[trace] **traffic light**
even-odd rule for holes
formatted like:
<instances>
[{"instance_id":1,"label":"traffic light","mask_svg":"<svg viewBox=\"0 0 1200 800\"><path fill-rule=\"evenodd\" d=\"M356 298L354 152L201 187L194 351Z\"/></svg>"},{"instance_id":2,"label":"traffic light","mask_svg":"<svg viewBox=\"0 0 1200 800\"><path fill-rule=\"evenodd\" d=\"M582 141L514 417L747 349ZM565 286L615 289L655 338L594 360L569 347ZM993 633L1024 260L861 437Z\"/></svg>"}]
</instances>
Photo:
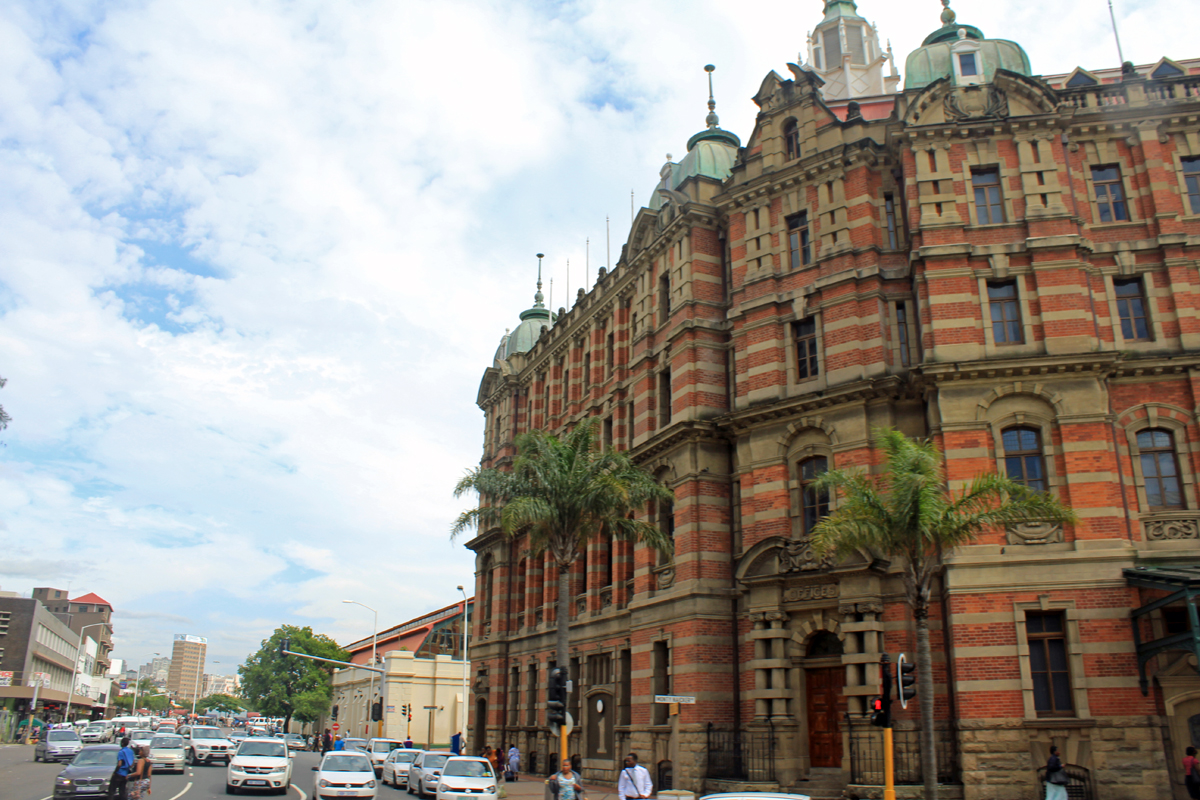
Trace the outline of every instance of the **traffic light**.
<instances>
[{"instance_id":1,"label":"traffic light","mask_svg":"<svg viewBox=\"0 0 1200 800\"><path fill-rule=\"evenodd\" d=\"M285 637L280 641L279 648L279 654L281 658L287 654L284 652L290 650L290 639Z\"/></svg>"},{"instance_id":2,"label":"traffic light","mask_svg":"<svg viewBox=\"0 0 1200 800\"><path fill-rule=\"evenodd\" d=\"M331 714L332 720L336 722L338 718L339 706L333 704Z\"/></svg>"},{"instance_id":3,"label":"traffic light","mask_svg":"<svg viewBox=\"0 0 1200 800\"><path fill-rule=\"evenodd\" d=\"M917 696L916 677L914 673L917 665L908 662L903 652L898 658L897 665L897 692L902 708L907 708L908 701Z\"/></svg>"},{"instance_id":4,"label":"traffic light","mask_svg":"<svg viewBox=\"0 0 1200 800\"><path fill-rule=\"evenodd\" d=\"M871 699L870 703L871 715L870 721L873 726L882 727L887 727L885 716L883 709L883 703L881 698L877 696Z\"/></svg>"},{"instance_id":5,"label":"traffic light","mask_svg":"<svg viewBox=\"0 0 1200 800\"><path fill-rule=\"evenodd\" d=\"M890 659L886 653L881 656L880 662L881 676L881 696L874 699L871 720L872 725L883 728L891 728L892 680L890 665Z\"/></svg>"},{"instance_id":6,"label":"traffic light","mask_svg":"<svg viewBox=\"0 0 1200 800\"><path fill-rule=\"evenodd\" d=\"M371 709L371 720L377 722L383 719L382 699L372 702Z\"/></svg>"},{"instance_id":7,"label":"traffic light","mask_svg":"<svg viewBox=\"0 0 1200 800\"><path fill-rule=\"evenodd\" d=\"M566 724L567 676L566 668L557 667L550 671L547 700L547 725L562 725Z\"/></svg>"}]
</instances>

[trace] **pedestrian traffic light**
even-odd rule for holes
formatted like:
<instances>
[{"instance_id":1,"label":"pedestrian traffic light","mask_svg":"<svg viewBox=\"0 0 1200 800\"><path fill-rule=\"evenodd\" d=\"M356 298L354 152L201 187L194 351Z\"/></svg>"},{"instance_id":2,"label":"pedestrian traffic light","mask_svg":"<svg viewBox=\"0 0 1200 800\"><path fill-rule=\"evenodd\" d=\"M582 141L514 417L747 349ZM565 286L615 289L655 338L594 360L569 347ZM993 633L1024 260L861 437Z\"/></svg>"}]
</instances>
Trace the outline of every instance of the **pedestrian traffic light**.
<instances>
[{"instance_id":1,"label":"pedestrian traffic light","mask_svg":"<svg viewBox=\"0 0 1200 800\"><path fill-rule=\"evenodd\" d=\"M547 700L547 725L562 725L566 724L567 672L564 668L557 667L550 671Z\"/></svg>"},{"instance_id":2,"label":"pedestrian traffic light","mask_svg":"<svg viewBox=\"0 0 1200 800\"><path fill-rule=\"evenodd\" d=\"M917 696L916 677L914 673L917 665L907 662L905 654L901 653L898 658L897 665L897 692L902 708L907 708L908 701Z\"/></svg>"},{"instance_id":3,"label":"pedestrian traffic light","mask_svg":"<svg viewBox=\"0 0 1200 800\"><path fill-rule=\"evenodd\" d=\"M372 703L371 708L371 720L377 722L383 720L382 700L381 699Z\"/></svg>"},{"instance_id":4,"label":"pedestrian traffic light","mask_svg":"<svg viewBox=\"0 0 1200 800\"><path fill-rule=\"evenodd\" d=\"M892 680L889 657L885 652L880 659L881 681L881 695L874 700L871 719L871 724L878 727L891 728Z\"/></svg>"},{"instance_id":5,"label":"pedestrian traffic light","mask_svg":"<svg viewBox=\"0 0 1200 800\"><path fill-rule=\"evenodd\" d=\"M331 716L333 721L337 721L338 717L339 707L338 705L332 705Z\"/></svg>"},{"instance_id":6,"label":"pedestrian traffic light","mask_svg":"<svg viewBox=\"0 0 1200 800\"><path fill-rule=\"evenodd\" d=\"M870 703L871 715L870 721L873 726L882 727L887 727L883 706L882 698L877 696L871 699Z\"/></svg>"}]
</instances>

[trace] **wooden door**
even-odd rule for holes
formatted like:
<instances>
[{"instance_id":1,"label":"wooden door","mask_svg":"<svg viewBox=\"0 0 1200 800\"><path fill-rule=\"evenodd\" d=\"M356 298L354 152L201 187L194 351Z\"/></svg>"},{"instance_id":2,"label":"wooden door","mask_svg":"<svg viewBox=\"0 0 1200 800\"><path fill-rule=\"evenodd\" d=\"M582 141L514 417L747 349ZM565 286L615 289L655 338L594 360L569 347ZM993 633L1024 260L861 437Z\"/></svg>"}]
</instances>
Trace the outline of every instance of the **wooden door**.
<instances>
[{"instance_id":1,"label":"wooden door","mask_svg":"<svg viewBox=\"0 0 1200 800\"><path fill-rule=\"evenodd\" d=\"M841 768L843 745L840 730L840 719L845 671L843 667L806 669L807 683L807 717L811 766Z\"/></svg>"}]
</instances>

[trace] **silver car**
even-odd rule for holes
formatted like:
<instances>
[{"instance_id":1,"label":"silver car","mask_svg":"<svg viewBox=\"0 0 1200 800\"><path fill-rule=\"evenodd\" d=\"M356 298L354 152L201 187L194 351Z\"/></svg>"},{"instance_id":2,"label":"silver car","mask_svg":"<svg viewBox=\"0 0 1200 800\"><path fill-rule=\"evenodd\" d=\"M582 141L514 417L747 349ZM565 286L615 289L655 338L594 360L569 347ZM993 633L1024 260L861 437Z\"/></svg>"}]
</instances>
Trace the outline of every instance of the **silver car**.
<instances>
[{"instance_id":1,"label":"silver car","mask_svg":"<svg viewBox=\"0 0 1200 800\"><path fill-rule=\"evenodd\" d=\"M185 771L185 745L182 737L174 734L155 735L150 745L149 760L155 771L177 770L181 773Z\"/></svg>"},{"instance_id":2,"label":"silver car","mask_svg":"<svg viewBox=\"0 0 1200 800\"><path fill-rule=\"evenodd\" d=\"M406 789L410 794L414 793L421 797L435 792L445 763L454 753L447 751L423 751L416 758L409 769Z\"/></svg>"},{"instance_id":3,"label":"silver car","mask_svg":"<svg viewBox=\"0 0 1200 800\"><path fill-rule=\"evenodd\" d=\"M71 760L82 749L83 744L79 736L74 730L66 729L54 729L46 732L45 736L37 742L34 752L34 761L52 761Z\"/></svg>"},{"instance_id":4,"label":"silver car","mask_svg":"<svg viewBox=\"0 0 1200 800\"><path fill-rule=\"evenodd\" d=\"M407 786L409 768L421 750L417 749L398 748L389 753L383 763L381 773L381 782L399 789L402 785Z\"/></svg>"}]
</instances>

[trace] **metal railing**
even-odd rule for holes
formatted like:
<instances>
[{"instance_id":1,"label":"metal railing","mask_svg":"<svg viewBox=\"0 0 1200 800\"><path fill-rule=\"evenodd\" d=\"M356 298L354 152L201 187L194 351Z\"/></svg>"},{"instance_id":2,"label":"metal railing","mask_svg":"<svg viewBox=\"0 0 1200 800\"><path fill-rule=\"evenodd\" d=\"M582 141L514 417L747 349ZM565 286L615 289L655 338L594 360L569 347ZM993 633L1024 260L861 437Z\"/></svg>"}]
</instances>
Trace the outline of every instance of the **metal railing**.
<instances>
[{"instance_id":1,"label":"metal railing","mask_svg":"<svg viewBox=\"0 0 1200 800\"><path fill-rule=\"evenodd\" d=\"M1065 786L1069 800L1095 800L1094 787L1089 769L1077 765L1069 764L1063 764L1063 770L1071 781ZM1044 800L1046 793L1046 767L1042 766L1037 772L1039 792L1038 796L1039 800Z\"/></svg>"},{"instance_id":2,"label":"metal railing","mask_svg":"<svg viewBox=\"0 0 1200 800\"><path fill-rule=\"evenodd\" d=\"M884 785L883 733L882 729L858 727L850 732L851 783L861 785ZM918 730L897 730L893 730L894 780L896 784L918 785L924 783L921 759L920 734ZM937 767L937 780L939 784L954 784L960 782L958 762L958 747L954 730L935 730L935 744Z\"/></svg>"},{"instance_id":3,"label":"metal railing","mask_svg":"<svg viewBox=\"0 0 1200 800\"><path fill-rule=\"evenodd\" d=\"M718 731L711 722L707 725L706 740L708 756L706 778L760 782L772 782L776 780L775 761L776 745L773 727L767 732Z\"/></svg>"}]
</instances>

